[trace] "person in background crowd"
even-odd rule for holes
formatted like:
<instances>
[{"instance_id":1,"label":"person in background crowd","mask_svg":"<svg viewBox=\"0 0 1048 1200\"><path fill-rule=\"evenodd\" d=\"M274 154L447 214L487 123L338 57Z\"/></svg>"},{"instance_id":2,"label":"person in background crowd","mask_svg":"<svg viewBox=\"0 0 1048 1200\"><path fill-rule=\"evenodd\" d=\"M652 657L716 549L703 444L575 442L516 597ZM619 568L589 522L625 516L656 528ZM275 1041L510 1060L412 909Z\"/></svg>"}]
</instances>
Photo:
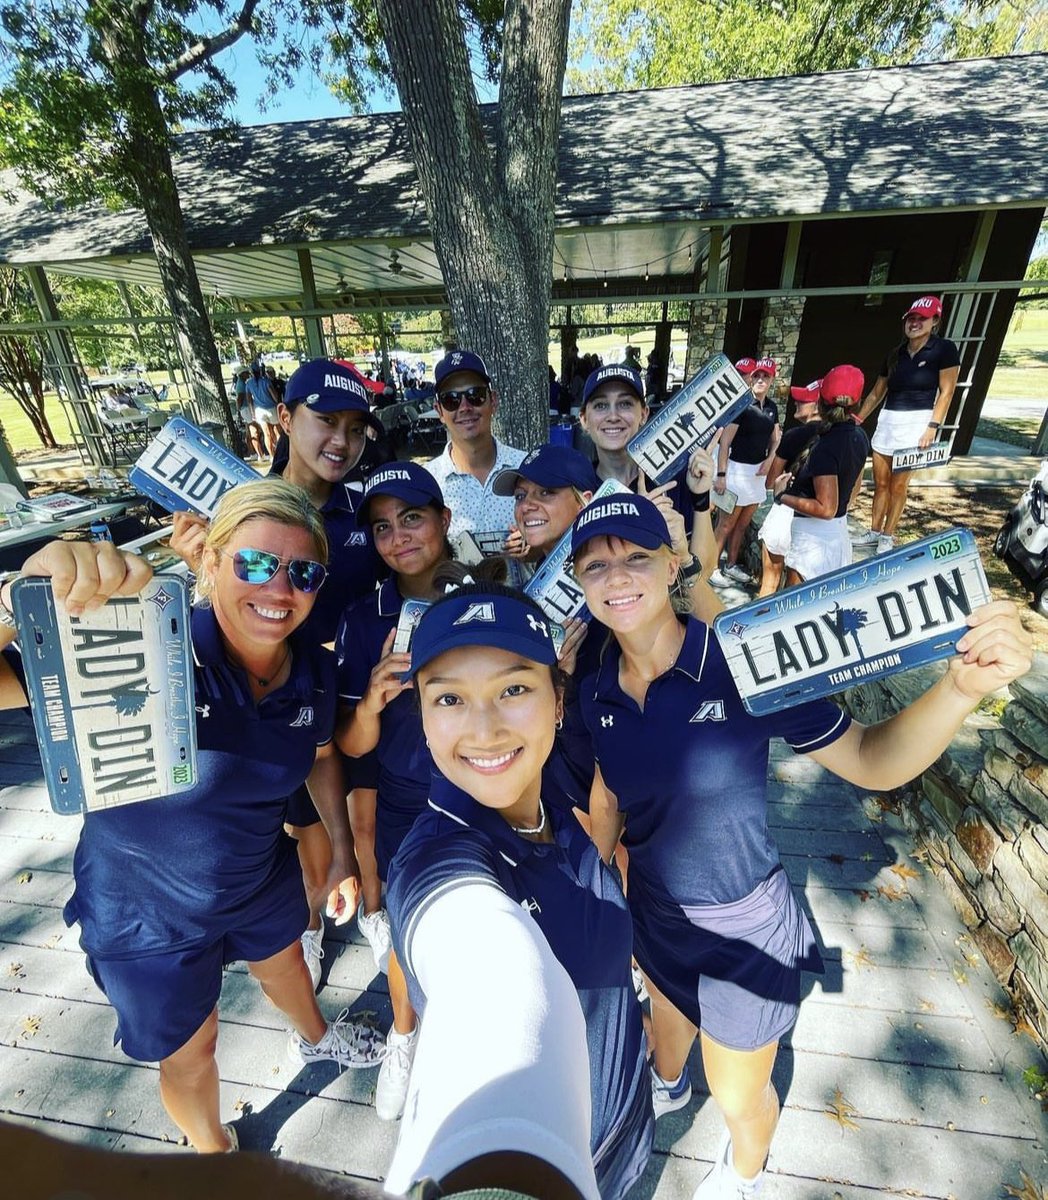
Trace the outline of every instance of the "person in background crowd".
<instances>
[{"instance_id":1,"label":"person in background crowd","mask_svg":"<svg viewBox=\"0 0 1048 1200\"><path fill-rule=\"evenodd\" d=\"M270 456L275 452L280 428L280 424L277 407L278 397L275 387L268 380L259 363L252 364L250 376L246 382L247 390L254 407L255 420L264 429Z\"/></svg>"},{"instance_id":2,"label":"person in background crowd","mask_svg":"<svg viewBox=\"0 0 1048 1200\"><path fill-rule=\"evenodd\" d=\"M751 377L758 361L752 357L746 356L738 360L734 365L736 370L742 378L747 387L750 385Z\"/></svg>"},{"instance_id":3,"label":"person in background crowd","mask_svg":"<svg viewBox=\"0 0 1048 1200\"><path fill-rule=\"evenodd\" d=\"M204 600L192 610L191 629L195 666L197 782L189 791L86 813L72 868L76 887L63 913L68 924L78 922L89 971L117 1012L117 1038L126 1054L142 1062L159 1062L160 1096L171 1119L200 1153L237 1149L236 1130L219 1119L219 1078L215 1057L223 966L241 959L293 1028L288 1048L295 1062L330 1060L350 1068L377 1065L384 1051L378 1032L340 1017L329 1025L318 1009L299 938L309 912L300 869L283 824L287 794L305 782L327 826L333 851L317 892L339 924L351 918L360 889L345 806L341 760L333 744L335 683L333 658L303 628L325 578L328 544L320 515L300 488L269 478L238 486L225 494L208 529L200 559L196 590ZM153 574L144 560L109 543L53 542L29 558L21 574L51 579L56 602L89 628L90 614L110 597L138 594ZM26 704L21 685L6 654L0 662L0 703L9 708ZM0 646L15 633L3 620L10 602L0 586Z\"/></svg>"},{"instance_id":4,"label":"person in background crowd","mask_svg":"<svg viewBox=\"0 0 1048 1200\"><path fill-rule=\"evenodd\" d=\"M363 897L357 925L370 943L378 968L387 972L394 1017L375 1094L376 1111L381 1119L394 1120L402 1114L417 1040L417 1024L402 970L392 950L388 915L382 904L382 886L396 851L427 803L433 763L423 735L416 699L407 680L410 655L392 651L404 599L432 601L438 597L432 580L437 569L452 557L446 534L451 517L435 479L422 467L412 462L399 462L377 470L370 479L358 510L360 526L370 528L378 552L392 573L377 590L346 608L336 640L340 702L336 741L343 753L356 759L372 754L377 768L375 787L362 787L359 779L351 797L351 824L362 873Z\"/></svg>"},{"instance_id":5,"label":"person in background crowd","mask_svg":"<svg viewBox=\"0 0 1048 1200\"><path fill-rule=\"evenodd\" d=\"M266 457L266 445L264 432L256 419L254 402L247 383L251 376L251 370L245 367L240 369L234 377L234 387L238 416L244 427L248 447L252 452L256 462Z\"/></svg>"},{"instance_id":6,"label":"person in background crowd","mask_svg":"<svg viewBox=\"0 0 1048 1200\"><path fill-rule=\"evenodd\" d=\"M725 584L729 581L751 586L753 579L738 562L745 535L757 508L765 500L766 480L781 434L778 407L768 394L776 372L776 362L768 356L756 361L749 379L753 402L725 432L720 441L718 469L715 490L722 494L727 489L738 497L733 512L719 514L715 534L719 553L726 550L726 565L714 574L713 583Z\"/></svg>"},{"instance_id":7,"label":"person in background crowd","mask_svg":"<svg viewBox=\"0 0 1048 1200\"><path fill-rule=\"evenodd\" d=\"M440 421L447 428L448 442L443 452L425 465L436 480L452 513L449 537L456 549L467 533L501 533L505 536L512 527L512 500L494 496L490 485L493 478L502 468L518 466L525 452L498 442L491 430L493 416L500 402L483 360L470 350L456 350L448 353L436 366L436 405Z\"/></svg>"},{"instance_id":8,"label":"person in background crowd","mask_svg":"<svg viewBox=\"0 0 1048 1200\"><path fill-rule=\"evenodd\" d=\"M898 450L918 448L925 449L937 440L949 410L958 379L960 358L957 344L937 334L942 315L942 304L937 296L925 296L916 300L903 316L904 338L886 358L876 381L859 410L858 417L862 422L884 401L872 441L874 488L871 528L854 540L861 545L876 545L878 554L893 549L896 527L905 506L911 471L892 472L892 455Z\"/></svg>"},{"instance_id":9,"label":"person in background crowd","mask_svg":"<svg viewBox=\"0 0 1048 1200\"><path fill-rule=\"evenodd\" d=\"M783 472L794 476L802 464L801 456L808 444L818 433L820 391L822 378L802 387L790 387L790 394L795 404L794 415L799 424L783 433L767 477L768 487L773 489L776 482ZM790 549L794 510L783 503L772 507L766 515L758 534L762 553L762 573L758 598L769 596L779 589L782 581L786 555Z\"/></svg>"},{"instance_id":10,"label":"person in background crowd","mask_svg":"<svg viewBox=\"0 0 1048 1200\"><path fill-rule=\"evenodd\" d=\"M391 864L388 898L396 948L425 1029L430 1008L470 1007L479 1031L491 1023L503 1029L508 1013L486 1009L480 999L492 985L482 984L478 995L442 961L460 942L479 965L470 975L501 975L503 985L528 997L533 991L531 955L510 956L498 939L498 926L509 912L524 908L574 982L585 1017L590 1058L591 1148L601 1200L622 1199L643 1172L650 1154L654 1126L640 1010L630 975L630 918L618 884L573 816L543 798L543 767L552 748L562 704L556 653L547 619L534 601L492 582L465 583L465 568L451 563L437 574L436 583L460 579L464 584L438 600L424 613L412 643L411 665L424 731L435 765L428 811L417 820ZM396 1159L387 1182L397 1187L401 1179ZM413 1108L414 1077L407 1107Z\"/></svg>"},{"instance_id":11,"label":"person in background crowd","mask_svg":"<svg viewBox=\"0 0 1048 1200\"><path fill-rule=\"evenodd\" d=\"M780 1108L771 1077L779 1041L794 1025L800 1001L801 972L822 966L814 937L769 836L767 817L768 744L775 736L858 787L883 792L916 777L945 750L966 716L988 695L1029 670L1032 645L1012 603L994 602L974 611L945 676L911 706L877 726L863 728L827 698L753 717L743 707L719 642L703 622L678 617L670 604L669 587L677 568L665 523L655 508L640 497L594 502L575 521L572 546L575 571L590 607L615 635L595 672L579 683L584 716L598 766L590 810L593 837L603 860L609 862L621 835L629 854L628 901L634 924L634 953L647 979L654 1029L653 1092L656 1116L684 1107L692 1095L686 1060L698 1032L706 1082L728 1125L711 1170L692 1200L746 1200L757 1195Z\"/></svg>"},{"instance_id":12,"label":"person in background crowd","mask_svg":"<svg viewBox=\"0 0 1048 1200\"><path fill-rule=\"evenodd\" d=\"M852 418L861 400L864 384L862 372L854 366L843 365L831 368L820 385L818 433L804 447L803 460L776 480L776 504L794 511L790 548L786 556L788 586L849 565L853 557L845 518L856 481L861 475L869 450L869 438Z\"/></svg>"},{"instance_id":13,"label":"person in background crowd","mask_svg":"<svg viewBox=\"0 0 1048 1200\"><path fill-rule=\"evenodd\" d=\"M268 365L265 369L266 380L269 388L270 394L275 396L278 403L283 402L287 381L283 374L278 375L275 367Z\"/></svg>"}]
</instances>

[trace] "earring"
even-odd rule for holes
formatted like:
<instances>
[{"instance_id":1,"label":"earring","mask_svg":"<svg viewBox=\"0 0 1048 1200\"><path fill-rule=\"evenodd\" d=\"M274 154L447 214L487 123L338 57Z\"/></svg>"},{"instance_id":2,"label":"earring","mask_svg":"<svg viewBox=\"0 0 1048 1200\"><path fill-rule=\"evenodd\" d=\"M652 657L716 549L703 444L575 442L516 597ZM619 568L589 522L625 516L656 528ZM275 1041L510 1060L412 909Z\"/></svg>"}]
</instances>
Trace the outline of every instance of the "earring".
<instances>
[{"instance_id":1,"label":"earring","mask_svg":"<svg viewBox=\"0 0 1048 1200\"><path fill-rule=\"evenodd\" d=\"M563 726L563 717L558 717L555 723L555 728L558 732L562 730Z\"/></svg>"}]
</instances>

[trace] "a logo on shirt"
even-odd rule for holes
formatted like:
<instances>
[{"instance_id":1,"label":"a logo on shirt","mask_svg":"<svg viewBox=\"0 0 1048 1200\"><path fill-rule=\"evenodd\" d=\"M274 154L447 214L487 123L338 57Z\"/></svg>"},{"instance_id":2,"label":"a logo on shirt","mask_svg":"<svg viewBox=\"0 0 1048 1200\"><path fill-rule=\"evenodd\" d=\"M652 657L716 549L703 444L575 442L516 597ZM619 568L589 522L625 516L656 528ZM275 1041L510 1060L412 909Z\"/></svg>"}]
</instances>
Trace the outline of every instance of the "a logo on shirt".
<instances>
[{"instance_id":1,"label":"a logo on shirt","mask_svg":"<svg viewBox=\"0 0 1048 1200\"><path fill-rule=\"evenodd\" d=\"M726 719L725 715L724 702L719 700L705 701L691 718L689 723L701 723L707 721L722 721Z\"/></svg>"},{"instance_id":2,"label":"a logo on shirt","mask_svg":"<svg viewBox=\"0 0 1048 1200\"><path fill-rule=\"evenodd\" d=\"M358 546L367 546L367 537L365 531L356 531L351 533L345 545L349 547Z\"/></svg>"},{"instance_id":3,"label":"a logo on shirt","mask_svg":"<svg viewBox=\"0 0 1048 1200\"><path fill-rule=\"evenodd\" d=\"M520 903L522 908L529 913L538 912L542 912L540 905L534 898L530 899L525 898Z\"/></svg>"},{"instance_id":4,"label":"a logo on shirt","mask_svg":"<svg viewBox=\"0 0 1048 1200\"><path fill-rule=\"evenodd\" d=\"M291 728L311 727L314 722L314 708L311 706L303 706L300 710L296 718L290 724Z\"/></svg>"},{"instance_id":5,"label":"a logo on shirt","mask_svg":"<svg viewBox=\"0 0 1048 1200\"><path fill-rule=\"evenodd\" d=\"M202 718L207 719L210 714L210 707L207 703L202 706L195 706L195 711L200 714Z\"/></svg>"},{"instance_id":6,"label":"a logo on shirt","mask_svg":"<svg viewBox=\"0 0 1048 1200\"><path fill-rule=\"evenodd\" d=\"M527 617L528 623L533 632L541 632L545 638L549 638L549 631L545 622L528 612Z\"/></svg>"},{"instance_id":7,"label":"a logo on shirt","mask_svg":"<svg viewBox=\"0 0 1048 1200\"><path fill-rule=\"evenodd\" d=\"M462 625L476 621L489 622L494 623L496 619L494 609L494 605L490 602L477 602L471 604L460 617L453 622L454 625Z\"/></svg>"},{"instance_id":8,"label":"a logo on shirt","mask_svg":"<svg viewBox=\"0 0 1048 1200\"><path fill-rule=\"evenodd\" d=\"M614 719L613 715L604 715L600 717L601 727L603 728L613 727Z\"/></svg>"}]
</instances>

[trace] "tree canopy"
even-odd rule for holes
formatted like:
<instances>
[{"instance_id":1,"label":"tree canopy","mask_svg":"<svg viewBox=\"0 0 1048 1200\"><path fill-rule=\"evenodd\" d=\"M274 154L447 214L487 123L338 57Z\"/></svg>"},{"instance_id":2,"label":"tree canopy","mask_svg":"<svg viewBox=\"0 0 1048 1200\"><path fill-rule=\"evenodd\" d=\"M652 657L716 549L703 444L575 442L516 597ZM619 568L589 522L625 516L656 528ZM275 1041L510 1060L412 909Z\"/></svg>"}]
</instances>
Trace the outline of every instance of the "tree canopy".
<instances>
[{"instance_id":1,"label":"tree canopy","mask_svg":"<svg viewBox=\"0 0 1048 1200\"><path fill-rule=\"evenodd\" d=\"M1042 0L932 0L917 5L903 0L575 0L568 90L576 94L818 72L853 67L890 65L1036 50L1048 45L1048 11Z\"/></svg>"}]
</instances>

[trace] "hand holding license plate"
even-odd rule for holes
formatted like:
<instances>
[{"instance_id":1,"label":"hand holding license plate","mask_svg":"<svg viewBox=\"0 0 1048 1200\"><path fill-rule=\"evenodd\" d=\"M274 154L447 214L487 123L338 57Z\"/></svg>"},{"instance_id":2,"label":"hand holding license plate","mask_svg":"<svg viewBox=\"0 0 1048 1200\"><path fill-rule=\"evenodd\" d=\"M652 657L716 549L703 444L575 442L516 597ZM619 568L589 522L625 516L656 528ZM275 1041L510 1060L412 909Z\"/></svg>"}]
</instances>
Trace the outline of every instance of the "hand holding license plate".
<instances>
[{"instance_id":1,"label":"hand holding license plate","mask_svg":"<svg viewBox=\"0 0 1048 1200\"><path fill-rule=\"evenodd\" d=\"M681 471L694 449L707 446L720 428L726 426L746 409L752 401L752 395L728 358L721 353L710 360L628 443L627 451L636 464L658 485L666 483Z\"/></svg>"},{"instance_id":2,"label":"hand holding license plate","mask_svg":"<svg viewBox=\"0 0 1048 1200\"><path fill-rule=\"evenodd\" d=\"M583 590L568 566L571 548L571 528L569 528L524 587L524 592L537 602L551 621L558 624L575 617L587 622L592 618L586 607ZM603 482L591 498L590 504L611 495L628 492L628 488L616 480L610 479Z\"/></svg>"},{"instance_id":3,"label":"hand holding license plate","mask_svg":"<svg viewBox=\"0 0 1048 1200\"><path fill-rule=\"evenodd\" d=\"M55 604L49 579L23 578L12 583L11 594L33 716L52 808L59 813L94 811L176 793L193 787L197 779L193 662L189 634L188 584L178 576L155 575L139 595L114 597L102 607L75 617Z\"/></svg>"},{"instance_id":4,"label":"hand holding license plate","mask_svg":"<svg viewBox=\"0 0 1048 1200\"><path fill-rule=\"evenodd\" d=\"M967 628L967 616L991 597L973 536L967 529L954 528L853 566L847 567L718 616L713 625L746 710L756 716L838 692L854 685L951 656Z\"/></svg>"},{"instance_id":5,"label":"hand holding license plate","mask_svg":"<svg viewBox=\"0 0 1048 1200\"><path fill-rule=\"evenodd\" d=\"M254 470L225 448L182 417L173 417L157 434L129 472L129 481L141 492L171 512L191 510L211 519L222 496L238 484L260 478Z\"/></svg>"},{"instance_id":6,"label":"hand holding license plate","mask_svg":"<svg viewBox=\"0 0 1048 1200\"><path fill-rule=\"evenodd\" d=\"M892 457L892 472L910 471L943 465L950 461L950 443L945 441L933 444L922 450L919 446L895 451Z\"/></svg>"}]
</instances>

